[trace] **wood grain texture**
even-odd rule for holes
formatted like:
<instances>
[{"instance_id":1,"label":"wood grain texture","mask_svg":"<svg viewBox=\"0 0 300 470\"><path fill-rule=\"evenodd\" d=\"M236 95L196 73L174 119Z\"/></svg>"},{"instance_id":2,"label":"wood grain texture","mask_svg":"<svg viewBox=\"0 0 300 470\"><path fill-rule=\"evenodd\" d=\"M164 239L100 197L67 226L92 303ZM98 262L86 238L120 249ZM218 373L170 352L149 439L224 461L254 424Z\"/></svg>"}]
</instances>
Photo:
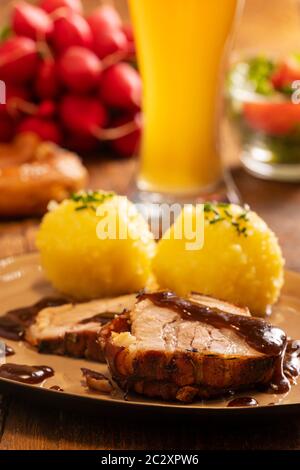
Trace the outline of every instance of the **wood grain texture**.
<instances>
[{"instance_id":1,"label":"wood grain texture","mask_svg":"<svg viewBox=\"0 0 300 470\"><path fill-rule=\"evenodd\" d=\"M158 417L158 424L144 421L137 423L130 419L120 416L118 420L105 418L101 416L86 416L78 411L70 412L54 408L49 409L14 396L5 396L0 399L0 449L157 449L161 450L208 449L300 449L300 427L299 416L278 418L275 422L266 421L233 423L200 422L196 423L177 422L176 425L164 422ZM245 201L261 214L276 232L282 245L288 268L300 271L300 190L299 185L280 184L260 181L246 174L237 164L236 150L228 144L226 160L235 165L233 175ZM295 36L291 26L296 18L286 10L287 0L248 0L240 29L236 41L236 49L241 50L248 49L261 41L270 47L274 46L274 36L283 35L279 46L290 47L294 44ZM121 193L125 193L134 174L135 161L104 161L98 157L88 163L91 176L90 187L95 188L113 189ZM0 258L34 250L34 237L38 224L38 220L26 220L0 223ZM126 0L110 0L119 7L124 18L128 18ZM12 1L1 0L0 9L0 18L4 18ZM88 10L98 4L98 0L86 0L85 4ZM262 14L268 17L270 28L265 28L261 21Z\"/></svg>"},{"instance_id":2,"label":"wood grain texture","mask_svg":"<svg viewBox=\"0 0 300 470\"><path fill-rule=\"evenodd\" d=\"M161 417L157 416L157 421L136 421L127 415L117 419L98 416L85 415L75 409L72 413L54 408L50 409L35 404L31 406L26 400L13 398L7 415L4 433L1 440L0 449L6 450L10 449L41 450L55 449L62 450L74 449L79 450L143 450L147 449L168 450L227 450L278 449L291 450L300 448L300 438L299 417L282 417L272 421L261 418L257 421L242 420L237 422L233 421L225 422L215 420L194 422L180 421L175 422L162 421Z\"/></svg>"}]
</instances>

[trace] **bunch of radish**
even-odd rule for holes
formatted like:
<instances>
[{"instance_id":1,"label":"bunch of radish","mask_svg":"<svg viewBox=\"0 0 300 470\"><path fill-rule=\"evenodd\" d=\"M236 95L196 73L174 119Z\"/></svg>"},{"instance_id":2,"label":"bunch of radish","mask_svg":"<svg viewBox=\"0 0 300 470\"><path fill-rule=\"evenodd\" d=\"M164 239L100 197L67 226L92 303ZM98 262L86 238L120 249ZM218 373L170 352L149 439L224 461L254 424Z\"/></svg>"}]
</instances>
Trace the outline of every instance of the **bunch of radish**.
<instances>
[{"instance_id":1,"label":"bunch of radish","mask_svg":"<svg viewBox=\"0 0 300 470\"><path fill-rule=\"evenodd\" d=\"M6 34L0 45L0 79L6 84L6 103L0 105L0 141L9 141L19 132L34 132L42 138L79 152L94 151L102 145L112 149L122 156L129 156L137 152L140 139L142 122L141 115L141 82L140 77L134 66L134 42L131 27L123 24L117 11L112 6L100 6L88 16L84 16L81 0L40 0L35 4L22 1L14 4L10 27L5 30Z\"/></svg>"}]
</instances>

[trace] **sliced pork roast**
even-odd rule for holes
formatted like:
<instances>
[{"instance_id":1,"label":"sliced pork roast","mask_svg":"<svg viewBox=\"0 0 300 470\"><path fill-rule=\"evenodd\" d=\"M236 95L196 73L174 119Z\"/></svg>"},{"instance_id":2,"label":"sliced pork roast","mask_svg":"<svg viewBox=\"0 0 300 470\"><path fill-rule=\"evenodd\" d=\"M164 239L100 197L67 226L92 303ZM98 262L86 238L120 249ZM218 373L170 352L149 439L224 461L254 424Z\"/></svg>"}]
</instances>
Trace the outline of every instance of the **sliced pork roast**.
<instances>
[{"instance_id":1,"label":"sliced pork roast","mask_svg":"<svg viewBox=\"0 0 300 470\"><path fill-rule=\"evenodd\" d=\"M38 348L39 352L63 355L69 355L73 357L84 357L93 360L100 361L104 360L101 348L97 340L99 331L104 324L112 320L116 314L121 313L125 310L132 310L136 300L136 295L126 295L116 298L96 300L85 303L78 303L74 304L68 303L60 306L45 308L38 313L33 324L28 327L25 334L26 341Z\"/></svg>"},{"instance_id":2,"label":"sliced pork roast","mask_svg":"<svg viewBox=\"0 0 300 470\"><path fill-rule=\"evenodd\" d=\"M221 300L195 292L191 292L187 299L200 305L219 310L226 313L230 313L238 315L251 316L249 309L246 307L240 307L225 301Z\"/></svg>"},{"instance_id":3,"label":"sliced pork roast","mask_svg":"<svg viewBox=\"0 0 300 470\"><path fill-rule=\"evenodd\" d=\"M189 299L182 299L169 291L141 295L132 311L118 316L102 328L100 334L100 341L113 378L123 390L132 390L143 395L170 400L176 399L183 402L189 402L197 397L206 398L213 397L234 390L241 390L261 384L270 384L275 389L279 382L288 386L282 372L282 360L286 344L286 336L284 332L261 319L251 317L247 310L197 294L192 294Z\"/></svg>"}]
</instances>

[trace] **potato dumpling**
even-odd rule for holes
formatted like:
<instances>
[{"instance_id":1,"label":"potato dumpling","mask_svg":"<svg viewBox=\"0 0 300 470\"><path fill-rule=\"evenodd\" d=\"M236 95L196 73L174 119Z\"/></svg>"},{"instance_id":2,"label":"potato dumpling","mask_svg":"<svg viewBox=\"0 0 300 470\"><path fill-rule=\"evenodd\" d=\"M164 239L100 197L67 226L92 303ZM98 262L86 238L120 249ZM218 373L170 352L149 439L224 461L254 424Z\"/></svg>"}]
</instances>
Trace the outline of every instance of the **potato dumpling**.
<instances>
[{"instance_id":1,"label":"potato dumpling","mask_svg":"<svg viewBox=\"0 0 300 470\"><path fill-rule=\"evenodd\" d=\"M283 282L283 269L284 263L279 245L276 237L263 220L255 213L246 208L235 205L219 204L204 204L204 244L202 248L197 250L186 250L187 239L176 239L172 238L173 227L165 235L158 244L157 253L153 262L154 273L160 286L172 289L183 296L190 291L196 291L222 299L249 308L253 315L264 315L278 299ZM175 224L180 222L195 223L196 212L192 210L183 210Z\"/></svg>"},{"instance_id":2,"label":"potato dumpling","mask_svg":"<svg viewBox=\"0 0 300 470\"><path fill-rule=\"evenodd\" d=\"M134 206L126 198L109 193L99 192L82 192L54 207L44 216L37 238L37 245L41 255L41 263L47 277L56 289L63 293L78 299L90 299L105 296L112 296L127 293L135 292L145 287L151 278L151 260L155 252L156 245L146 223ZM116 229L116 237L110 238L103 236L106 232L105 225L99 227L99 222L105 220L95 213L100 207L104 214L110 214L113 220L116 214L116 227L128 235L123 238L119 236L120 231Z\"/></svg>"}]
</instances>

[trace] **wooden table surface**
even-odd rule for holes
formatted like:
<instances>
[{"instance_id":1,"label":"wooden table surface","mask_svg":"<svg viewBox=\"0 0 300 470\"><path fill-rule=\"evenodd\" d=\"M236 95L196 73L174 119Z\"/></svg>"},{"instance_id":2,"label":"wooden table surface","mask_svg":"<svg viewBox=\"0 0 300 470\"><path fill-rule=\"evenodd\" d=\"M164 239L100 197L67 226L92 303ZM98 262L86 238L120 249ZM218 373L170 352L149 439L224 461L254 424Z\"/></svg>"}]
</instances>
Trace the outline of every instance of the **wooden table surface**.
<instances>
[{"instance_id":1,"label":"wooden table surface","mask_svg":"<svg viewBox=\"0 0 300 470\"><path fill-rule=\"evenodd\" d=\"M158 423L148 422L137 423L121 416L117 420L101 416L86 416L78 411L69 412L56 408L49 409L10 394L0 397L0 449L162 449L198 449L300 449L300 417L283 417L271 422L262 418L256 422L246 422L230 424L218 422L190 424L180 421L172 425L162 421L158 415ZM259 212L276 232L282 245L288 268L300 271L300 221L299 217L300 199L300 186L261 181L246 174L239 166L234 155L229 155L229 162L234 162L233 175L237 185L245 201L249 203L253 209ZM134 161L103 161L99 158L88 163L91 175L90 186L94 188L114 189L122 193L126 192L127 185L134 172L135 165ZM0 257L25 253L34 250L34 237L38 221L33 219L20 222L0 223ZM262 4L261 0L248 0L241 30L237 40L238 47L249 48L253 35L260 36L268 44L268 34L260 25ZM292 44L290 21L295 21L285 10L279 15L280 8L287 0L265 0L266 8L271 6L275 14L273 27L278 29L278 22ZM125 0L115 1L125 13ZM95 2L91 0L89 6Z\"/></svg>"}]
</instances>

